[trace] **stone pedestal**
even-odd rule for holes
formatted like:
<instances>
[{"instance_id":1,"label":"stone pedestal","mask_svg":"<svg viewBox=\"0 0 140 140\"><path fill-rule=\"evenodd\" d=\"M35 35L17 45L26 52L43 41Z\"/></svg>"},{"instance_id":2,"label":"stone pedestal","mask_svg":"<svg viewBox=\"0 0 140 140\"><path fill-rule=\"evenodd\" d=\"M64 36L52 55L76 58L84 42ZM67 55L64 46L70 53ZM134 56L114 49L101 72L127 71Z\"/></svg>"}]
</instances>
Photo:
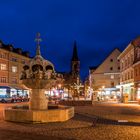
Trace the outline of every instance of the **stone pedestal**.
<instances>
[{"instance_id":1,"label":"stone pedestal","mask_svg":"<svg viewBox=\"0 0 140 140\"><path fill-rule=\"evenodd\" d=\"M30 98L29 109L32 110L47 110L48 108L48 101L44 93L43 89L32 89L32 92L30 96L32 96Z\"/></svg>"}]
</instances>

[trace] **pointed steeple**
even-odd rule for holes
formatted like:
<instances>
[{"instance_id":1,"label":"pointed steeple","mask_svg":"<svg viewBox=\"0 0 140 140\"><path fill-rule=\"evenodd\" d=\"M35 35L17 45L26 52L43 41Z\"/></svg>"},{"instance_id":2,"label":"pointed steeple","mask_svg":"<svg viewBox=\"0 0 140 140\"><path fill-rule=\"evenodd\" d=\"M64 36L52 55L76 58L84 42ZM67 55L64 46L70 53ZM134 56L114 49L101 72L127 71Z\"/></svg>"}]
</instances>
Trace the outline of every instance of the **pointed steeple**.
<instances>
[{"instance_id":1,"label":"pointed steeple","mask_svg":"<svg viewBox=\"0 0 140 140\"><path fill-rule=\"evenodd\" d=\"M74 42L73 53L72 57L72 61L79 61L77 50L77 44L75 40Z\"/></svg>"},{"instance_id":2,"label":"pointed steeple","mask_svg":"<svg viewBox=\"0 0 140 140\"><path fill-rule=\"evenodd\" d=\"M41 55L40 48L40 43L42 40L40 37L40 33L37 33L35 41L37 42L36 53L36 55Z\"/></svg>"}]
</instances>

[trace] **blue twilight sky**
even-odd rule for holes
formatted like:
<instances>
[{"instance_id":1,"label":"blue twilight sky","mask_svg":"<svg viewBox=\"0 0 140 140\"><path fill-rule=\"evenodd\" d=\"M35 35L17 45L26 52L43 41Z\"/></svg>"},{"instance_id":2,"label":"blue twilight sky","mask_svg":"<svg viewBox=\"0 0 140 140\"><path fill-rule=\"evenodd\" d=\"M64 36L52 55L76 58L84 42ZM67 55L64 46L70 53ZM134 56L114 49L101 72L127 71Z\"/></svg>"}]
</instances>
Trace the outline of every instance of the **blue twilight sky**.
<instances>
[{"instance_id":1,"label":"blue twilight sky","mask_svg":"<svg viewBox=\"0 0 140 140\"><path fill-rule=\"evenodd\" d=\"M75 39L77 41L79 57L81 61L81 74L82 78L86 76L88 72L88 67L97 65L101 63L104 58L113 48L117 47L122 50L126 47L128 43L140 34L140 12L139 8L140 4L140 0L0 0L0 39L6 44L13 44L16 48L20 47L24 50L29 50L32 56L35 54L35 43L34 41L36 32L40 32L43 41L41 44L42 55L46 58L53 62L57 71L70 71L70 62L72 55L73 43Z\"/></svg>"}]
</instances>

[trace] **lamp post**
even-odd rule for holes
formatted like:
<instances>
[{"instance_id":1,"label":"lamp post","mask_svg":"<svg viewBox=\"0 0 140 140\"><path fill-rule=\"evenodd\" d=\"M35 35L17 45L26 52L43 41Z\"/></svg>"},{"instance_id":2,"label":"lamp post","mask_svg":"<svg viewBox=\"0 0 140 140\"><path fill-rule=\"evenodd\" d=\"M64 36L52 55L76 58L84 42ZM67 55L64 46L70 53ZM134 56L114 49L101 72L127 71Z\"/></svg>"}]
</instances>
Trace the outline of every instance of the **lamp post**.
<instances>
[{"instance_id":1,"label":"lamp post","mask_svg":"<svg viewBox=\"0 0 140 140\"><path fill-rule=\"evenodd\" d=\"M105 86L102 86L101 97L102 100L103 98L103 93Z\"/></svg>"},{"instance_id":2,"label":"lamp post","mask_svg":"<svg viewBox=\"0 0 140 140\"><path fill-rule=\"evenodd\" d=\"M63 85L59 84L58 83L58 88L59 98L61 96L62 99L62 94L60 95L61 86Z\"/></svg>"}]
</instances>

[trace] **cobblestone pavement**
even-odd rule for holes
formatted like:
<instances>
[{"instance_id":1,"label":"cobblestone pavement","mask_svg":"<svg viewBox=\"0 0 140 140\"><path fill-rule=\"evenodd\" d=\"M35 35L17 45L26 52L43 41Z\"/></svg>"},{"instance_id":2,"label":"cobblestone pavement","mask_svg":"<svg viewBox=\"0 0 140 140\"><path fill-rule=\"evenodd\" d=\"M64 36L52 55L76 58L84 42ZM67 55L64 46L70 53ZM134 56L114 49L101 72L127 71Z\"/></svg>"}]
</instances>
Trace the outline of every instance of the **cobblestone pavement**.
<instances>
[{"instance_id":1,"label":"cobblestone pavement","mask_svg":"<svg viewBox=\"0 0 140 140\"><path fill-rule=\"evenodd\" d=\"M35 124L31 124L17 123L7 122L3 120L3 117L2 112L4 107L9 105L0 104L0 140L17 140L21 139L28 140L50 140L48 139L55 140L75 139L78 140L112 140L140 140L140 124L139 126L140 118L140 106L115 104L96 104L92 106L76 107L75 110L76 113L74 118L66 122L61 123L57 123ZM123 119L127 119L129 122L126 124L119 124L116 120L120 118ZM98 121L96 122L94 124L94 121Z\"/></svg>"}]
</instances>

